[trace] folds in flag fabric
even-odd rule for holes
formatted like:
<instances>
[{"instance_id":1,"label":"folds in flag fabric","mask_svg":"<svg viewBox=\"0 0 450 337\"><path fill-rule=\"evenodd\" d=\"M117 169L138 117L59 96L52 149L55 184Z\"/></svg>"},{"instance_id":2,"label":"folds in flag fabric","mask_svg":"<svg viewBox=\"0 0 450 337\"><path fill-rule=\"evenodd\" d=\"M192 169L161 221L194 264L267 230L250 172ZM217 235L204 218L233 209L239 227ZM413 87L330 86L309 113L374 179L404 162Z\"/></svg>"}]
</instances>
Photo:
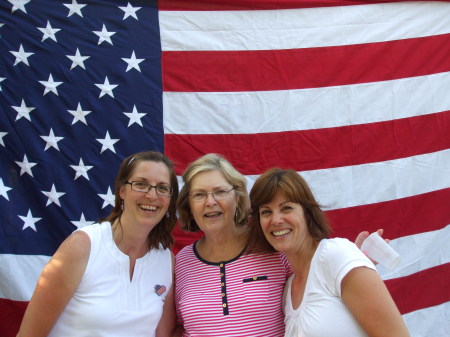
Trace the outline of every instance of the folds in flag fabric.
<instances>
[{"instance_id":1,"label":"folds in flag fabric","mask_svg":"<svg viewBox=\"0 0 450 337\"><path fill-rule=\"evenodd\" d=\"M255 0L237 1L195 1L41 0L0 0L0 318L0 330L4 336L14 336L43 266L61 242L75 229L92 223L111 211L114 176L123 157L145 149L161 150L174 160L179 176L189 162L206 153L215 151L230 160L248 179L249 189L258 175L272 166L294 169L303 175L324 207L335 235L353 240L361 230L385 229L385 235L402 257L400 266L393 272L377 266L413 336L450 336L450 249L450 25L450 2L444 1ZM177 249L195 239L176 230Z\"/></svg>"}]
</instances>

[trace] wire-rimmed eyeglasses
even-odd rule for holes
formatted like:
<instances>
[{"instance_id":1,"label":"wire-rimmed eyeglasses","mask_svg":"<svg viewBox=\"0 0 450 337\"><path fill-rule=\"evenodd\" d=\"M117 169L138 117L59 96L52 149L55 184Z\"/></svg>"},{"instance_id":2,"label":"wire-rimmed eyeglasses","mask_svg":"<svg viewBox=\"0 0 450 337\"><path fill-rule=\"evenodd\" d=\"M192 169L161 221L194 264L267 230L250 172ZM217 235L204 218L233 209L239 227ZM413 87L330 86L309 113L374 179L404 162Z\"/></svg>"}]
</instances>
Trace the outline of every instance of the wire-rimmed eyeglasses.
<instances>
[{"instance_id":1,"label":"wire-rimmed eyeglasses","mask_svg":"<svg viewBox=\"0 0 450 337\"><path fill-rule=\"evenodd\" d=\"M205 201L207 198L208 194L211 194L216 201L224 199L228 196L231 191L236 189L237 188L233 187L229 189L222 189L210 192L200 191L196 191L189 193L190 197L195 201L200 202Z\"/></svg>"},{"instance_id":2,"label":"wire-rimmed eyeglasses","mask_svg":"<svg viewBox=\"0 0 450 337\"><path fill-rule=\"evenodd\" d=\"M162 183L155 186L142 181L130 181L132 182L127 181L126 184L130 184L131 185L131 189L138 192L147 193L153 188L155 188L156 194L160 196L171 196L173 192L173 190L171 186L167 184Z\"/></svg>"}]
</instances>

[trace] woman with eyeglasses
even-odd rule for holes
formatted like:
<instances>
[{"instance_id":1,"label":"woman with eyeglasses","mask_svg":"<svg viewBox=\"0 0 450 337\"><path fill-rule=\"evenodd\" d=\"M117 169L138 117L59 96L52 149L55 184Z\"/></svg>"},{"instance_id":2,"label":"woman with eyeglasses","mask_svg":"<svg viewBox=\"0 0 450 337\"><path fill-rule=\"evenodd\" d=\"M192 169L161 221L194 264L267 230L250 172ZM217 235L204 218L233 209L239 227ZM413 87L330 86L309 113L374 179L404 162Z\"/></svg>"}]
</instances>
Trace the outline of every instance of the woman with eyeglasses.
<instances>
[{"instance_id":1,"label":"woman with eyeglasses","mask_svg":"<svg viewBox=\"0 0 450 337\"><path fill-rule=\"evenodd\" d=\"M251 244L248 223L249 199L246 187L246 179L227 160L216 154L207 154L190 164L183 175L184 183L177 202L177 208L182 229L192 232L202 231L205 235L193 244L185 247L177 254L175 266L175 296L178 319L184 330L183 336L240 336L284 336L285 331L284 318L281 303L283 291L287 279L293 272L286 257L279 252L267 251ZM359 239L360 242L367 233L361 233Z\"/></svg>"},{"instance_id":2,"label":"woman with eyeglasses","mask_svg":"<svg viewBox=\"0 0 450 337\"><path fill-rule=\"evenodd\" d=\"M115 205L110 215L96 224L78 229L65 240L43 270L24 316L18 336L109 336L170 336L176 322L173 295L173 255L170 250L173 240L171 232L176 223L176 201L178 194L178 185L172 162L160 152L147 151L130 156L121 163L115 183Z\"/></svg>"}]
</instances>

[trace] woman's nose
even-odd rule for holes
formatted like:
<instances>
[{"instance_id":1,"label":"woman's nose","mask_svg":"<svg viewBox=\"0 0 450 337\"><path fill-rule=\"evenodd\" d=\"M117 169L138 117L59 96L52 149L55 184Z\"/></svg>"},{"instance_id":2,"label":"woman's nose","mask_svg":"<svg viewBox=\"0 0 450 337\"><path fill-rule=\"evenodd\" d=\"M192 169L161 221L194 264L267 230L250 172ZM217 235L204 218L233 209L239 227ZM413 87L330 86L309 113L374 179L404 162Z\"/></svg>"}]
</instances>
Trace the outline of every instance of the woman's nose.
<instances>
[{"instance_id":1,"label":"woman's nose","mask_svg":"<svg viewBox=\"0 0 450 337\"><path fill-rule=\"evenodd\" d=\"M207 205L212 205L216 204L216 201L213 195L213 193L208 193L206 196L206 200L205 200Z\"/></svg>"},{"instance_id":2,"label":"woman's nose","mask_svg":"<svg viewBox=\"0 0 450 337\"><path fill-rule=\"evenodd\" d=\"M271 220L271 224L274 225L278 225L282 223L283 222L283 218L281 213L275 212L273 212L272 215Z\"/></svg>"},{"instance_id":3,"label":"woman's nose","mask_svg":"<svg viewBox=\"0 0 450 337\"><path fill-rule=\"evenodd\" d=\"M151 186L149 190L146 194L146 197L149 198L157 198L158 196L156 192L156 187L152 186Z\"/></svg>"}]
</instances>

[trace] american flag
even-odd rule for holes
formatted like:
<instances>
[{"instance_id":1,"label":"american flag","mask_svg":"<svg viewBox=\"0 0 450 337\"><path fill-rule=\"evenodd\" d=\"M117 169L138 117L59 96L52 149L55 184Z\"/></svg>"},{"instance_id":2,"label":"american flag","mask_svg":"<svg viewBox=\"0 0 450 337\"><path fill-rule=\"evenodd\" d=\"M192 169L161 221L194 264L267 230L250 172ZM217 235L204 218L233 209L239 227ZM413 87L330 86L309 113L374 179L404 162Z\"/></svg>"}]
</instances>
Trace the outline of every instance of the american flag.
<instances>
[{"instance_id":1,"label":"american flag","mask_svg":"<svg viewBox=\"0 0 450 337\"><path fill-rule=\"evenodd\" d=\"M359 231L382 229L402 258L400 266L393 271L378 267L413 336L450 336L450 150L450 2L442 1L272 0L219 1L19 0L0 0L0 329L2 336L14 336L43 266L65 237L78 227L89 225L110 212L113 201L113 181L122 158L133 153L150 149L163 151L174 160L179 176L188 163L207 152L224 154L248 179L249 185L267 168L277 166L296 169L307 179L325 210L336 235L353 239ZM193 239L176 230L177 248Z\"/></svg>"}]
</instances>

